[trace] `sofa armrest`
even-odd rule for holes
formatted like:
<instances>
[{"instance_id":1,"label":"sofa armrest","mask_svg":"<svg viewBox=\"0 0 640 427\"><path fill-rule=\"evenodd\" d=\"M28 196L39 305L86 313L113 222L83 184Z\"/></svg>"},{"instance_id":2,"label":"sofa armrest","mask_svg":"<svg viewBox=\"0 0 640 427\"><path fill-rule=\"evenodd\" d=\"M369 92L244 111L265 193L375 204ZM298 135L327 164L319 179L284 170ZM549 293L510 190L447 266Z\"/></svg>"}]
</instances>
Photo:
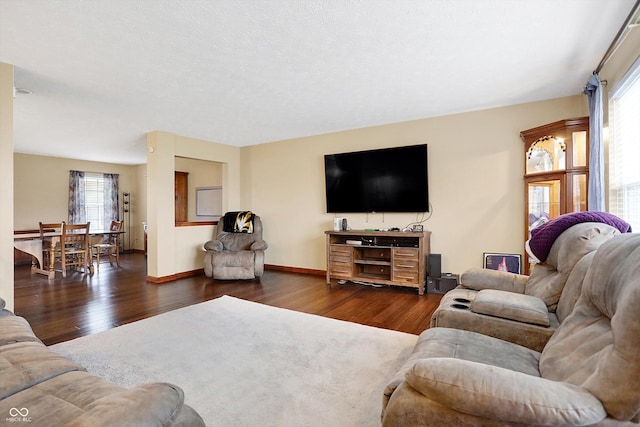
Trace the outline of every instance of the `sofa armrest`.
<instances>
[{"instance_id":1,"label":"sofa armrest","mask_svg":"<svg viewBox=\"0 0 640 427\"><path fill-rule=\"evenodd\" d=\"M407 383L432 401L462 413L516 423L554 426L581 425L594 424L604 419L607 414L601 402L586 390L571 384L547 379L502 368L465 360L450 358L428 358L417 361L406 376Z\"/></svg>"},{"instance_id":2,"label":"sofa armrest","mask_svg":"<svg viewBox=\"0 0 640 427\"><path fill-rule=\"evenodd\" d=\"M250 247L250 250L256 251L259 250L266 250L268 247L268 245L266 241L262 240L258 240L254 242L253 242Z\"/></svg>"},{"instance_id":3,"label":"sofa armrest","mask_svg":"<svg viewBox=\"0 0 640 427\"><path fill-rule=\"evenodd\" d=\"M472 268L463 273L460 280L462 287L478 290L489 289L495 289L510 292L519 293L523 294L525 290L525 285L530 276L494 270L477 268Z\"/></svg>"},{"instance_id":4,"label":"sofa armrest","mask_svg":"<svg viewBox=\"0 0 640 427\"><path fill-rule=\"evenodd\" d=\"M223 251L224 247L222 242L218 240L210 240L204 244L204 249L206 250L210 250L214 251L219 252Z\"/></svg>"},{"instance_id":5,"label":"sofa armrest","mask_svg":"<svg viewBox=\"0 0 640 427\"><path fill-rule=\"evenodd\" d=\"M550 326L548 310L546 304L540 298L529 295L490 289L486 289L478 292L471 304L471 310L476 313L483 314L546 327Z\"/></svg>"}]
</instances>

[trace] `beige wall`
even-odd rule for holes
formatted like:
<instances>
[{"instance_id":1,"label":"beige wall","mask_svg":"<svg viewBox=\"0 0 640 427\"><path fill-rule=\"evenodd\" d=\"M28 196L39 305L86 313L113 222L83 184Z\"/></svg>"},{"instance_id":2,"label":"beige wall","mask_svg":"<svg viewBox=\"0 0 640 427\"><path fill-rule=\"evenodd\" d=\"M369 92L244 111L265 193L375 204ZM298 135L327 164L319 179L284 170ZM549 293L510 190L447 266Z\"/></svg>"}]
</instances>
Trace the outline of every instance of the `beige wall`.
<instances>
[{"instance_id":1,"label":"beige wall","mask_svg":"<svg viewBox=\"0 0 640 427\"><path fill-rule=\"evenodd\" d=\"M600 76L601 80L606 80L607 84L604 89L604 99L605 107L608 100L608 94L615 86L628 70L633 63L640 57L640 30L637 27L629 32L624 41L605 65L600 72ZM608 122L606 114L605 115L605 122Z\"/></svg>"},{"instance_id":2,"label":"beige wall","mask_svg":"<svg viewBox=\"0 0 640 427\"><path fill-rule=\"evenodd\" d=\"M323 154L424 143L428 144L430 202L432 206L431 216L423 225L432 232L432 252L442 254L442 271L460 273L469 268L482 266L482 252L523 253L524 197L523 193L524 149L519 135L520 131L561 119L588 115L586 97L578 95L572 97L355 130L246 147L242 149L243 208L250 209L261 215L264 225L264 235L270 246L265 256L268 264L323 270L326 266L324 230L331 230L334 214L326 214ZM416 214L345 214L352 229L403 227L416 220Z\"/></svg>"},{"instance_id":3,"label":"beige wall","mask_svg":"<svg viewBox=\"0 0 640 427\"><path fill-rule=\"evenodd\" d=\"M31 229L37 229L39 221L46 222L68 221L68 205L69 171L74 170L101 173L119 173L119 184L120 192L129 191L131 209L129 217L120 218L125 220L125 230L126 248L143 249L142 228L138 216L141 211L137 204L146 197L141 196L137 176L138 166L124 165L15 153L14 157L14 226L16 230ZM120 215L124 214L120 205Z\"/></svg>"},{"instance_id":4,"label":"beige wall","mask_svg":"<svg viewBox=\"0 0 640 427\"><path fill-rule=\"evenodd\" d=\"M188 173L187 184L188 188L187 195L187 221L193 222L218 220L217 218L205 217L200 217L196 215L196 188L201 187L222 186L222 163L181 157L175 157L175 170Z\"/></svg>"},{"instance_id":5,"label":"beige wall","mask_svg":"<svg viewBox=\"0 0 640 427\"><path fill-rule=\"evenodd\" d=\"M134 170L134 188L136 188L136 193L131 196L132 231L131 235L132 241L131 245L133 249L142 250L144 249L144 229L142 223L147 221L147 167L146 163L141 165L133 166Z\"/></svg>"},{"instance_id":6,"label":"beige wall","mask_svg":"<svg viewBox=\"0 0 640 427\"><path fill-rule=\"evenodd\" d=\"M0 62L0 296L6 301L6 309L14 310L14 283L13 260L13 196L14 192L13 185L14 178L13 173L13 79L14 71L13 66Z\"/></svg>"},{"instance_id":7,"label":"beige wall","mask_svg":"<svg viewBox=\"0 0 640 427\"><path fill-rule=\"evenodd\" d=\"M148 238L149 244L147 265L149 277L163 278L174 274L203 268L203 244L214 236L214 226L208 225L185 227L175 227L174 195L174 177L176 157L181 157L221 163L221 184L223 188L223 211L238 209L240 202L240 148L180 136L166 132L154 131L147 135L147 220L149 224Z\"/></svg>"}]
</instances>

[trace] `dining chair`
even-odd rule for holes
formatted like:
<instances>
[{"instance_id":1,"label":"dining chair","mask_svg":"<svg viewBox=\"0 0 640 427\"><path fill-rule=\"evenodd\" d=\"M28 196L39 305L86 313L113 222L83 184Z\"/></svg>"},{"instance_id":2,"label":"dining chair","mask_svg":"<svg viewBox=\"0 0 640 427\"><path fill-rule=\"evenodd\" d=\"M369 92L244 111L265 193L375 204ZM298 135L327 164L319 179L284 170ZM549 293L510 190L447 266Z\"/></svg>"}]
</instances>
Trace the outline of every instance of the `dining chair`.
<instances>
[{"instance_id":1,"label":"dining chair","mask_svg":"<svg viewBox=\"0 0 640 427\"><path fill-rule=\"evenodd\" d=\"M120 267L120 246L121 234L123 227L123 221L111 221L110 227L109 229L110 233L106 234L101 243L93 244L92 247L92 255L96 260L97 269L99 270L100 256L108 256L109 263L113 266L113 259L115 259L117 267Z\"/></svg>"},{"instance_id":2,"label":"dining chair","mask_svg":"<svg viewBox=\"0 0 640 427\"><path fill-rule=\"evenodd\" d=\"M60 258L60 243L57 241L55 245L52 250L51 243L51 238L45 237L44 234L53 232L54 233L62 233L62 227L65 221L54 223L47 223L39 222L39 230L40 236L43 241L43 256L42 260L44 265L40 266L41 270L47 268L50 264L51 254L53 249L54 256L54 260Z\"/></svg>"},{"instance_id":3,"label":"dining chair","mask_svg":"<svg viewBox=\"0 0 640 427\"><path fill-rule=\"evenodd\" d=\"M82 268L85 274L90 271L89 248L89 233L90 223L88 222L85 224L69 224L63 223L62 228L62 233L60 239L62 274L66 278L66 272L68 267Z\"/></svg>"}]
</instances>

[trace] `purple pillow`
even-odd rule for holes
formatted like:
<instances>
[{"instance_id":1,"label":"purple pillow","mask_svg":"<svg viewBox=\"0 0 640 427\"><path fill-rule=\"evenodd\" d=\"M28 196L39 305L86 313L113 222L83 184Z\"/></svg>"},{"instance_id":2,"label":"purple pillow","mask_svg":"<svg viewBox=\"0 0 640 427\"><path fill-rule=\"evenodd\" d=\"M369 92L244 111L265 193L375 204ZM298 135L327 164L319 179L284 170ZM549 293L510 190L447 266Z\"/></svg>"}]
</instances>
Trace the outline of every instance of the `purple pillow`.
<instances>
[{"instance_id":1,"label":"purple pillow","mask_svg":"<svg viewBox=\"0 0 640 427\"><path fill-rule=\"evenodd\" d=\"M622 233L631 232L631 225L620 218L607 212L588 211L586 212L578 212L563 214L538 227L534 228L531 232L531 238L529 241L529 247L534 256L541 262L545 261L551 248L557 237L570 227L576 224L586 222L598 222L606 224L616 228Z\"/></svg>"}]
</instances>

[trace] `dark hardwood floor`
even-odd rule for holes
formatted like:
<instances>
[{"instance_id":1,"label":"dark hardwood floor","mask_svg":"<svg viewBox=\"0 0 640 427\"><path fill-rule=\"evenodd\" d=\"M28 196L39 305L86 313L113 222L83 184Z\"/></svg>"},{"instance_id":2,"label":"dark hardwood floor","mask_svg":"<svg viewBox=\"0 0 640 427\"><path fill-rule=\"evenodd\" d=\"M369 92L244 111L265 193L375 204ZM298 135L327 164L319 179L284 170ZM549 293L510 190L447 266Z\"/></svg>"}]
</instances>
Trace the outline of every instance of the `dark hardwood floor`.
<instances>
[{"instance_id":1,"label":"dark hardwood floor","mask_svg":"<svg viewBox=\"0 0 640 427\"><path fill-rule=\"evenodd\" d=\"M172 310L227 295L269 305L418 335L428 327L431 315L439 303L441 296L433 294L418 295L415 289L392 287L377 288L350 283L326 285L324 276L269 270L258 280L248 281L217 281L202 275L161 284L146 283L146 267L144 255L137 253L121 255L121 268L104 264L92 276L70 271L64 280L59 273L54 280L30 272L30 266L16 266L15 271L15 313L26 318L39 338L48 345L95 333Z\"/></svg>"}]
</instances>

